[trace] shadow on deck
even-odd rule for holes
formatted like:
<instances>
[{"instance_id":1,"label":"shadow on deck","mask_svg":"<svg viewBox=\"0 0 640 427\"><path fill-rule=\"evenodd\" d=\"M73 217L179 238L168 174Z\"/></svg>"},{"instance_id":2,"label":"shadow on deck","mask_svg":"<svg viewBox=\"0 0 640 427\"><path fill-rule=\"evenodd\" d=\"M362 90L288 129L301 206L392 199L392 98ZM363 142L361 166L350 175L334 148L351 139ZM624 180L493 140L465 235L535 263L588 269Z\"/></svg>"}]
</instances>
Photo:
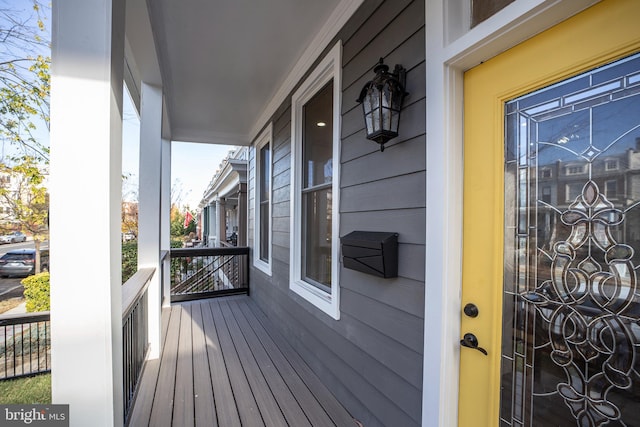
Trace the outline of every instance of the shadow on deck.
<instances>
[{"instance_id":1,"label":"shadow on deck","mask_svg":"<svg viewBox=\"0 0 640 427\"><path fill-rule=\"evenodd\" d=\"M129 421L129 426L218 426L222 427L241 426L314 426L357 426L356 422L325 387L300 357L272 327L260 309L246 295L175 304L163 312L164 348L160 359L147 362L136 401Z\"/></svg>"}]
</instances>

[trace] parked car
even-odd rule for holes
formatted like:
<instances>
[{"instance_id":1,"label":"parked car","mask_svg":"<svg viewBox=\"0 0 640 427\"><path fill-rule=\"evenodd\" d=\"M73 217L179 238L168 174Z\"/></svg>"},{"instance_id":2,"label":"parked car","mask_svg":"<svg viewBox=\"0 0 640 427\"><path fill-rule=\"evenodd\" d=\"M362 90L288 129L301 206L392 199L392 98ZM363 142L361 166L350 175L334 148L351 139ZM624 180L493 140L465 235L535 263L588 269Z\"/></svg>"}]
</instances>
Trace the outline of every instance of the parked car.
<instances>
[{"instance_id":1,"label":"parked car","mask_svg":"<svg viewBox=\"0 0 640 427\"><path fill-rule=\"evenodd\" d=\"M5 253L0 259L0 277L19 276L27 276L35 273L35 249L16 249ZM41 271L48 271L49 267L49 253L48 249L40 250L40 259Z\"/></svg>"},{"instance_id":2,"label":"parked car","mask_svg":"<svg viewBox=\"0 0 640 427\"><path fill-rule=\"evenodd\" d=\"M123 235L122 239L124 242L131 241L136 239L136 235L135 234L131 232L126 232L128 233L123 233Z\"/></svg>"},{"instance_id":3,"label":"parked car","mask_svg":"<svg viewBox=\"0 0 640 427\"><path fill-rule=\"evenodd\" d=\"M0 235L0 244L13 243L22 242L26 241L26 235L19 231L16 231L11 233L3 235Z\"/></svg>"}]
</instances>

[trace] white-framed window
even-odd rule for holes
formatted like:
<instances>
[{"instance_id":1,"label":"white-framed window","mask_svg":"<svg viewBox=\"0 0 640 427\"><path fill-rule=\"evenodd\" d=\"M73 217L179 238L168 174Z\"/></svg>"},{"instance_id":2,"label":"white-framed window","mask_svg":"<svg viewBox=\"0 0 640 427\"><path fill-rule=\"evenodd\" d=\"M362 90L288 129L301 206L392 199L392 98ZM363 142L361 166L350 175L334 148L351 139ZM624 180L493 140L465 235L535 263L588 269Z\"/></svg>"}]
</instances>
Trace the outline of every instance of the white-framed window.
<instances>
[{"instance_id":1,"label":"white-framed window","mask_svg":"<svg viewBox=\"0 0 640 427\"><path fill-rule=\"evenodd\" d=\"M342 45L339 41L292 96L291 189L291 218L290 289L336 320L340 318L338 273L339 239L339 198L341 67Z\"/></svg>"},{"instance_id":2,"label":"white-framed window","mask_svg":"<svg viewBox=\"0 0 640 427\"><path fill-rule=\"evenodd\" d=\"M572 183L567 183L565 186L565 201L570 202L574 201L578 196L582 194L582 190L584 186L584 182L574 182Z\"/></svg>"},{"instance_id":3,"label":"white-framed window","mask_svg":"<svg viewBox=\"0 0 640 427\"><path fill-rule=\"evenodd\" d=\"M575 175L584 174L585 172L585 165L567 165L566 168L566 175Z\"/></svg>"},{"instance_id":4,"label":"white-framed window","mask_svg":"<svg viewBox=\"0 0 640 427\"><path fill-rule=\"evenodd\" d=\"M610 159L605 161L605 170L608 171L617 170L619 166L618 165L618 160L616 159Z\"/></svg>"},{"instance_id":5,"label":"white-framed window","mask_svg":"<svg viewBox=\"0 0 640 427\"><path fill-rule=\"evenodd\" d=\"M271 243L272 239L272 153L273 130L271 122L259 136L256 141L255 148L255 197L254 216L255 220L254 227L254 266L269 275L271 275L272 255Z\"/></svg>"}]
</instances>

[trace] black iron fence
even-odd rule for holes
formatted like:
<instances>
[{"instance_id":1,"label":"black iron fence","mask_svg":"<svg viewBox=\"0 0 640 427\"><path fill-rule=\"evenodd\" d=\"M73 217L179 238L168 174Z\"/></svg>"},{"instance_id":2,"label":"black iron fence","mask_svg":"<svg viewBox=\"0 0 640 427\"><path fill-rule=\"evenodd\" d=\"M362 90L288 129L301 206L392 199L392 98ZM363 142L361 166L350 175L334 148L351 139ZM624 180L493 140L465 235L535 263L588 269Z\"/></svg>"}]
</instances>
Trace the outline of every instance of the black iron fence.
<instances>
[{"instance_id":1,"label":"black iron fence","mask_svg":"<svg viewBox=\"0 0 640 427\"><path fill-rule=\"evenodd\" d=\"M148 268L138 270L123 286L123 315L122 319L123 349L123 386L124 412L125 422L127 421L132 407L146 357L149 343L148 334L148 303L147 292L150 281L155 269Z\"/></svg>"},{"instance_id":2,"label":"black iron fence","mask_svg":"<svg viewBox=\"0 0 640 427\"><path fill-rule=\"evenodd\" d=\"M170 272L171 276L171 301L173 302L233 294L244 293L249 294L249 247L225 247L223 248L192 248L170 249L171 262Z\"/></svg>"},{"instance_id":3,"label":"black iron fence","mask_svg":"<svg viewBox=\"0 0 640 427\"><path fill-rule=\"evenodd\" d=\"M9 315L0 315L0 380L27 376L51 371L51 345L50 322L50 312L44 312Z\"/></svg>"}]
</instances>

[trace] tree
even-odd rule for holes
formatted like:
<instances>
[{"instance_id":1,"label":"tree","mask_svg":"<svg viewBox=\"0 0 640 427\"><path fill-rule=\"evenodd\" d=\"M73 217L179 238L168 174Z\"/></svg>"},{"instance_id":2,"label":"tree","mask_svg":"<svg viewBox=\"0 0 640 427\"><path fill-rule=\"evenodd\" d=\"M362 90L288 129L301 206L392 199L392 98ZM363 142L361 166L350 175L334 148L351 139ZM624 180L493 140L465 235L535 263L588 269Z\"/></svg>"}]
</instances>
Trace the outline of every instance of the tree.
<instances>
[{"instance_id":1,"label":"tree","mask_svg":"<svg viewBox=\"0 0 640 427\"><path fill-rule=\"evenodd\" d=\"M122 216L121 229L122 233L132 233L137 236L138 232L138 202L132 202L122 201Z\"/></svg>"},{"instance_id":2,"label":"tree","mask_svg":"<svg viewBox=\"0 0 640 427\"><path fill-rule=\"evenodd\" d=\"M19 156L26 155L48 161L48 138L45 142L35 132L39 124L48 130L49 121L50 67L49 44L44 22L44 7L36 0L31 3L32 10L24 9L26 2L22 4L23 8L19 8L12 2L10 7L6 7L6 2L0 3L0 61L0 139L9 143Z\"/></svg>"},{"instance_id":3,"label":"tree","mask_svg":"<svg viewBox=\"0 0 640 427\"><path fill-rule=\"evenodd\" d=\"M40 244L48 238L48 193L45 184L46 173L34 158L29 156L23 156L18 163L11 166L0 162L0 176L9 179L3 179L3 184L0 188L0 201L7 215L6 219L16 228L25 233L32 234L36 252L36 273L40 273Z\"/></svg>"},{"instance_id":4,"label":"tree","mask_svg":"<svg viewBox=\"0 0 640 427\"><path fill-rule=\"evenodd\" d=\"M0 188L0 197L5 203L5 208L12 216L11 221L22 231L33 235L36 253L36 274L40 268L40 244L48 235L48 196L45 184L46 168L49 158L48 136L49 124L50 67L51 61L49 39L44 22L49 11L37 0L29 2L10 2L0 0L0 86L0 136L3 148L0 168L5 175L17 180L12 186ZM10 152L5 160L4 143L9 143ZM38 130L46 132L38 135Z\"/></svg>"}]
</instances>

